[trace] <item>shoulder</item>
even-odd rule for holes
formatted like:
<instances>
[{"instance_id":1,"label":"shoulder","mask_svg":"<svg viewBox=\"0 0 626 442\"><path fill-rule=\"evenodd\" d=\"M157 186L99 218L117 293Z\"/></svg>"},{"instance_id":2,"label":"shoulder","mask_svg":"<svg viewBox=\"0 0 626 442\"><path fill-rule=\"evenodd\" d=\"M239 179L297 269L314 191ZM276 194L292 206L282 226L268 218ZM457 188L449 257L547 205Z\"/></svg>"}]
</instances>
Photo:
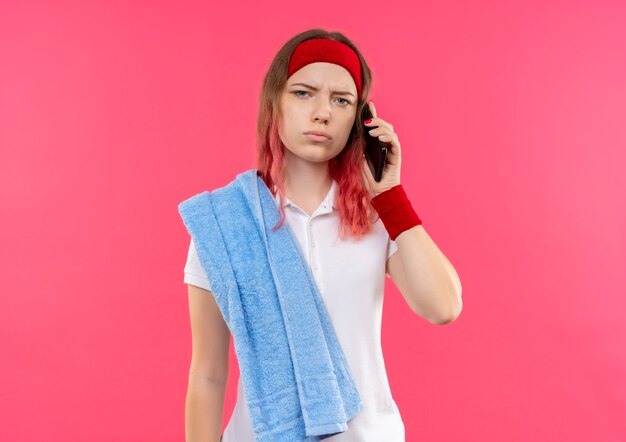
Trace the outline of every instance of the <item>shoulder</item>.
<instances>
[{"instance_id":1,"label":"shoulder","mask_svg":"<svg viewBox=\"0 0 626 442\"><path fill-rule=\"evenodd\" d=\"M178 204L178 210L181 214L185 213L189 215L192 215L199 211L204 213L211 199L223 199L227 200L232 197L234 192L240 192L242 182L256 180L257 174L255 169L251 169L240 173L229 182L224 185L215 188L211 190L203 190L188 197Z\"/></svg>"},{"instance_id":2,"label":"shoulder","mask_svg":"<svg viewBox=\"0 0 626 442\"><path fill-rule=\"evenodd\" d=\"M181 216L186 217L190 217L203 214L206 212L206 207L209 200L209 191L202 191L184 200L178 204L178 211Z\"/></svg>"}]
</instances>

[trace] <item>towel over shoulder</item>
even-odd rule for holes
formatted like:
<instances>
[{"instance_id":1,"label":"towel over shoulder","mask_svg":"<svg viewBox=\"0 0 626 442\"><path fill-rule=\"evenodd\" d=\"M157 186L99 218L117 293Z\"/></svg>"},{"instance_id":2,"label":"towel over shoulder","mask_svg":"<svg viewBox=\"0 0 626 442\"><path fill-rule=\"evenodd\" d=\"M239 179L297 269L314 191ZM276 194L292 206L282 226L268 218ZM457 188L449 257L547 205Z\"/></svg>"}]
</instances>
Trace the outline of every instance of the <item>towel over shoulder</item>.
<instances>
[{"instance_id":1,"label":"towel over shoulder","mask_svg":"<svg viewBox=\"0 0 626 442\"><path fill-rule=\"evenodd\" d=\"M241 173L226 186L194 195L178 205L178 210L193 241L201 264L211 282L213 295L232 334L253 427L257 441L319 441L347 430L347 424L364 406L318 288L290 227L285 223L275 231L271 229L280 219L278 204L256 170L252 169Z\"/></svg>"}]
</instances>

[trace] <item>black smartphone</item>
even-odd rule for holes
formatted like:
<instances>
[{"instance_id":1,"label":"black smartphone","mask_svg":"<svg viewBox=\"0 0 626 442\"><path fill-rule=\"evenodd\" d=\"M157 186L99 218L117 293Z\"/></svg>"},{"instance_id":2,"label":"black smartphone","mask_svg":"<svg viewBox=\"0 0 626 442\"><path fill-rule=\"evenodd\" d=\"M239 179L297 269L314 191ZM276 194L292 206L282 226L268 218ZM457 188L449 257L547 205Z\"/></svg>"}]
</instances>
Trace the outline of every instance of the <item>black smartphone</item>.
<instances>
[{"instance_id":1,"label":"black smartphone","mask_svg":"<svg viewBox=\"0 0 626 442\"><path fill-rule=\"evenodd\" d=\"M387 143L383 142L376 136L370 135L368 131L379 126L364 126L365 134L365 157L369 167L376 182L380 182L385 164L388 147ZM369 107L369 103L366 103L363 109L361 117L361 122L373 117Z\"/></svg>"}]
</instances>

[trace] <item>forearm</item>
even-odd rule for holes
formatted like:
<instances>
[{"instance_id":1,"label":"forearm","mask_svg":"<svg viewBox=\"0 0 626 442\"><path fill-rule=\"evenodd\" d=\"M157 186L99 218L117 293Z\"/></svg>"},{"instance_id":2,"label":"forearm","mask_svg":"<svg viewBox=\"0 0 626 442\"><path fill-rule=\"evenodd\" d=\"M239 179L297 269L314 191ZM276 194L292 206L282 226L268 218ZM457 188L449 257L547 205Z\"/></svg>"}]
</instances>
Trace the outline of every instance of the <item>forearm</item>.
<instances>
[{"instance_id":1,"label":"forearm","mask_svg":"<svg viewBox=\"0 0 626 442\"><path fill-rule=\"evenodd\" d=\"M185 424L186 442L219 442L221 434L224 403L227 381L220 382L210 380L200 375L190 374L186 399L185 420Z\"/></svg>"},{"instance_id":2,"label":"forearm","mask_svg":"<svg viewBox=\"0 0 626 442\"><path fill-rule=\"evenodd\" d=\"M461 308L461 285L459 277L452 265L430 237L421 224L403 232L395 239L405 272L408 288L407 296L411 305L418 306L420 311L429 312L428 317L441 318L438 322L445 322L456 317Z\"/></svg>"},{"instance_id":3,"label":"forearm","mask_svg":"<svg viewBox=\"0 0 626 442\"><path fill-rule=\"evenodd\" d=\"M390 238L396 242L405 280L402 292L412 310L435 323L443 324L455 319L461 311L461 284L456 272L451 264L423 228L421 220L413 208L401 184L397 184L376 194L371 203L378 213L389 234Z\"/></svg>"}]
</instances>

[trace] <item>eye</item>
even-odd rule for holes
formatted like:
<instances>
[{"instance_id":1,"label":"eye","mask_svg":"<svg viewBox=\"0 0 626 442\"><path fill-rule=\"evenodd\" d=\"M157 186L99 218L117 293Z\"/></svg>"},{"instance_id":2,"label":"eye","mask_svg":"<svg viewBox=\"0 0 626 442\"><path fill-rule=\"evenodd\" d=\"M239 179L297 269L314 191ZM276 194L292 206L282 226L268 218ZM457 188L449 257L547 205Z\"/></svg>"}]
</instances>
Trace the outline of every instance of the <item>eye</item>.
<instances>
[{"instance_id":1,"label":"eye","mask_svg":"<svg viewBox=\"0 0 626 442\"><path fill-rule=\"evenodd\" d=\"M299 93L309 94L307 93L309 92L302 90L296 90L292 92L292 93L299 97L304 97L304 95L299 95ZM339 97L338 99L341 100L343 100L344 103L342 103L343 106L347 106L351 104L351 102L343 98Z\"/></svg>"}]
</instances>

